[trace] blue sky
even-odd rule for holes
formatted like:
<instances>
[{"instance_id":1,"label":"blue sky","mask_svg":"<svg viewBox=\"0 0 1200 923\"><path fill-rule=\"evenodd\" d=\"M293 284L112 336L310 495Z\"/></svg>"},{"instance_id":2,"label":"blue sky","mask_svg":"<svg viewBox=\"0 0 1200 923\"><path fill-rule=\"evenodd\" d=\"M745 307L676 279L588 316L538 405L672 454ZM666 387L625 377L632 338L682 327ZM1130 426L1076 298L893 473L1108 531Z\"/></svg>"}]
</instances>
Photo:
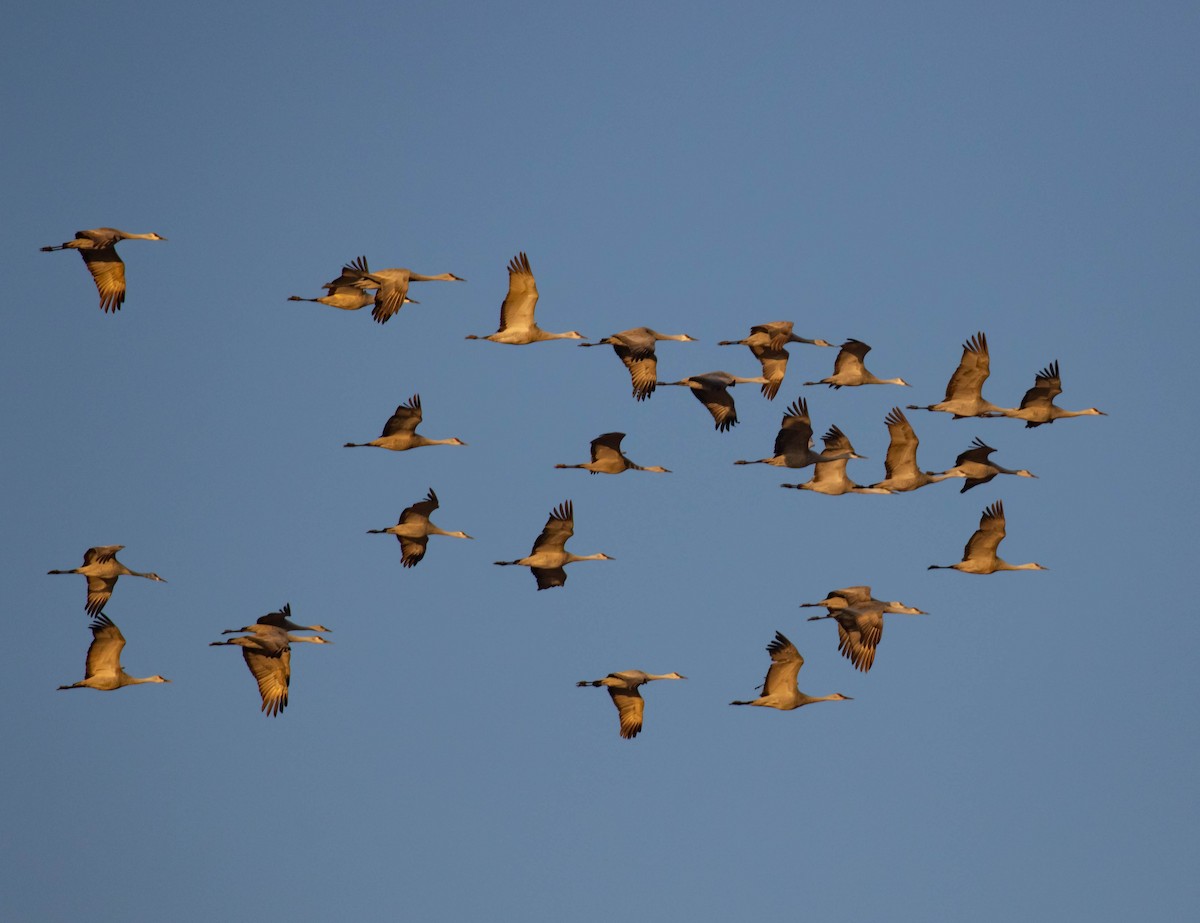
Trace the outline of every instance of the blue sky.
<instances>
[{"instance_id":1,"label":"blue sky","mask_svg":"<svg viewBox=\"0 0 1200 923\"><path fill-rule=\"evenodd\" d=\"M1200 630L1178 601L1188 590L1196 506L1186 465L1198 440L1179 420L1196 327L1198 13L1191 4L753 4L749 5L215 4L191 8L122 2L16 9L1 70L6 126L3 241L11 295L4 349L10 664L4 679L3 919L454 919L597 920L636 909L664 920L744 919L788 912L825 920L1180 919L1196 905L1196 679L1186 663ZM837 423L868 458L849 469L862 484L881 479L890 407L939 400L966 338L983 329L991 345L990 400L1013 407L1042 366L1061 361L1064 408L1098 407L1110 414L1040 427L912 412L923 467L941 470L978 435L1039 479L999 478L962 496L955 481L906 495L827 497L777 488L809 473L730 464L768 454L786 403L806 395L818 433ZM914 387L801 388L832 370L833 351L797 345L777 400L737 387L740 426L723 435L682 388L636 403L612 351L557 342L517 348L463 339L494 331L510 258L522 250L537 273L542 326L600 337L641 324L700 340L659 347L662 378L719 370L756 375L749 351L715 346L766 320L791 319L803 336L872 343L869 367ZM127 635L126 669L174 681L109 693L55 690L80 678L89 639L82 578L44 576L114 542L126 564L170 581L121 580L106 611ZM289 710L267 719L239 655L206 644L289 600L298 621L330 625L335 646L296 650ZM375 265L460 274L466 284L422 284L391 323L286 298L312 295L359 253ZM864 676L837 655L835 630L797 605L859 582L931 614L890 617L873 670ZM124 310L107 316L77 255L38 251L98 225L161 233L168 243L123 243L129 283ZM616 561L572 565L566 587L538 593L528 573L490 563L525 555L553 505L574 500L576 553L608 552ZM801 689L855 697L790 713L727 707L761 682L776 629L804 652ZM1003 556L1050 570L976 577L925 568L957 560L984 507L999 498L1009 514ZM442 502L435 521L476 541L432 540L424 562L404 571L394 539L370 535L433 486ZM690 677L649 686L644 734L624 742L606 694L573 684L629 667ZM348 453L342 443L373 439L396 404L420 392L427 436L460 436L468 447ZM590 438L617 429L631 458L675 473L608 477L552 468L585 460Z\"/></svg>"}]
</instances>

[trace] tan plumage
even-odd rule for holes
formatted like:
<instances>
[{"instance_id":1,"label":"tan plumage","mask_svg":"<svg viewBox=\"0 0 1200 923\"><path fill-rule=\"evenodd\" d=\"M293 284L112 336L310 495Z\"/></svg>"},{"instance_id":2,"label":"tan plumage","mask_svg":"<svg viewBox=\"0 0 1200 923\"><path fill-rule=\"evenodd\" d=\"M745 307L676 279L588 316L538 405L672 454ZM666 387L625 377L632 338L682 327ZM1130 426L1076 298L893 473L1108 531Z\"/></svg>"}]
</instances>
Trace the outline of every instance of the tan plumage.
<instances>
[{"instance_id":1,"label":"tan plumage","mask_svg":"<svg viewBox=\"0 0 1200 923\"><path fill-rule=\"evenodd\" d=\"M672 335L664 334L647 327L639 327L623 331L602 339L595 343L579 343L580 347L611 345L618 357L628 370L631 377L634 399L641 401L650 397L656 388L657 364L655 349L656 342L662 340L693 342L694 338L685 334Z\"/></svg>"},{"instance_id":2,"label":"tan plumage","mask_svg":"<svg viewBox=\"0 0 1200 923\"><path fill-rule=\"evenodd\" d=\"M767 380L761 385L761 393L770 400L774 399L785 377L789 356L785 347L790 341L825 347L834 345L823 339L806 339L793 333L793 321L777 321L752 326L750 336L738 341L720 341L717 345L746 345L761 365L763 377Z\"/></svg>"},{"instance_id":3,"label":"tan plumage","mask_svg":"<svg viewBox=\"0 0 1200 923\"><path fill-rule=\"evenodd\" d=\"M394 451L403 451L418 447L434 445L451 445L462 446L467 444L456 437L444 439L429 439L415 432L423 418L420 395L415 393L407 403L399 405L387 422L380 437L367 443L358 444L347 442L343 447L378 447Z\"/></svg>"},{"instance_id":4,"label":"tan plumage","mask_svg":"<svg viewBox=\"0 0 1200 923\"><path fill-rule=\"evenodd\" d=\"M627 470L634 470L658 473L671 473L669 469L659 466L643 467L629 460L621 451L621 444L625 434L614 432L600 435L591 441L590 448L591 459L588 463L578 464L555 464L556 469L578 468L587 470L591 473L619 474Z\"/></svg>"},{"instance_id":5,"label":"tan plumage","mask_svg":"<svg viewBox=\"0 0 1200 923\"><path fill-rule=\"evenodd\" d=\"M501 566L518 565L530 567L540 590L564 585L567 578L564 565L578 561L601 560L614 560L603 552L581 557L565 551L565 543L573 534L573 503L568 499L552 510L544 528L535 541L530 556L512 561L497 561L493 563Z\"/></svg>"},{"instance_id":6,"label":"tan plumage","mask_svg":"<svg viewBox=\"0 0 1200 923\"><path fill-rule=\"evenodd\" d=\"M538 289L527 255L521 252L508 263L509 289L501 307L499 330L487 336L467 335L466 339L482 339L510 345L524 345L552 339L583 339L583 335L575 330L562 333L549 333L537 326L534 316L538 298Z\"/></svg>"},{"instance_id":7,"label":"tan plumage","mask_svg":"<svg viewBox=\"0 0 1200 923\"><path fill-rule=\"evenodd\" d=\"M1053 422L1058 419L1087 415L1108 415L1094 407L1076 411L1064 410L1053 403L1054 398L1062 392L1058 360L1037 373L1034 386L1026 392L1018 408L998 408L986 416L1002 416L1025 420L1027 429Z\"/></svg>"},{"instance_id":8,"label":"tan plumage","mask_svg":"<svg viewBox=\"0 0 1200 923\"><path fill-rule=\"evenodd\" d=\"M115 554L124 548L124 545L112 545L91 547L85 553L82 567L66 570L49 570L47 574L79 574L87 577L87 595L85 609L89 615L98 616L109 601L118 578L123 575L133 575L159 582L167 582L152 571L144 573L132 571L116 559Z\"/></svg>"},{"instance_id":9,"label":"tan plumage","mask_svg":"<svg viewBox=\"0 0 1200 923\"><path fill-rule=\"evenodd\" d=\"M986 335L981 330L963 344L963 354L958 366L947 384L944 400L936 404L923 406L908 405L908 409L918 409L952 413L954 419L981 416L1001 409L982 398L981 389L990 373L990 360Z\"/></svg>"},{"instance_id":10,"label":"tan plumage","mask_svg":"<svg viewBox=\"0 0 1200 923\"><path fill-rule=\"evenodd\" d=\"M639 670L629 670L607 674L604 678L592 681L578 681L576 687L607 687L610 696L619 713L620 729L620 736L625 739L633 739L643 728L644 702L637 688L649 681L688 678L676 672L661 675L649 674Z\"/></svg>"},{"instance_id":11,"label":"tan plumage","mask_svg":"<svg viewBox=\"0 0 1200 923\"><path fill-rule=\"evenodd\" d=\"M908 386L907 382L901 378L880 379L866 369L864 363L865 357L871 349L869 345L852 337L843 343L835 360L833 375L818 381L804 382L805 385L827 384L830 388L838 389L844 386L858 386L870 384L892 384Z\"/></svg>"},{"instance_id":12,"label":"tan plumage","mask_svg":"<svg viewBox=\"0 0 1200 923\"><path fill-rule=\"evenodd\" d=\"M105 313L118 311L126 298L125 266L115 248L120 240L150 240L163 241L167 239L155 233L135 234L108 227L77 231L74 239L57 246L41 247L42 252L48 252L65 249L73 249L79 252L93 278L100 297L100 306Z\"/></svg>"},{"instance_id":13,"label":"tan plumage","mask_svg":"<svg viewBox=\"0 0 1200 923\"><path fill-rule=\"evenodd\" d=\"M870 486L876 488L885 488L894 492L911 491L927 485L941 481L952 476L949 472L938 473L920 470L916 458L919 440L909 421L898 407L894 407L885 418L890 438L885 460L885 479Z\"/></svg>"},{"instance_id":14,"label":"tan plumage","mask_svg":"<svg viewBox=\"0 0 1200 923\"><path fill-rule=\"evenodd\" d=\"M774 640L768 644L767 649L772 661L762 686L762 695L754 700L732 701L730 705L749 705L769 707L781 710L792 710L814 702L851 700L849 696L837 693L821 697L813 697L799 691L797 682L798 674L805 661L791 641L777 630Z\"/></svg>"},{"instance_id":15,"label":"tan plumage","mask_svg":"<svg viewBox=\"0 0 1200 923\"><path fill-rule=\"evenodd\" d=\"M87 653L84 680L68 685L58 686L59 690L77 688L88 688L104 691L110 691L129 685L148 683L167 683L171 681L159 675L141 678L127 675L120 662L120 656L126 642L118 627L104 614L100 612L90 624L93 638Z\"/></svg>"},{"instance_id":16,"label":"tan plumage","mask_svg":"<svg viewBox=\"0 0 1200 923\"><path fill-rule=\"evenodd\" d=\"M382 529L367 530L369 534L379 534L383 533L395 535L401 546L402 552L402 566L406 568L414 567L424 558L429 535L439 535L467 539L473 537L462 531L444 531L432 523L429 518L433 511L439 508L438 497L431 487L425 499L417 502L403 510L396 525Z\"/></svg>"},{"instance_id":17,"label":"tan plumage","mask_svg":"<svg viewBox=\"0 0 1200 923\"><path fill-rule=\"evenodd\" d=\"M829 612L825 615L809 617L810 621L831 618L838 622L839 652L863 673L868 672L873 664L877 647L881 640L884 613L920 615L928 613L897 601L884 601L873 598L870 586L854 586L831 591L824 600L813 603L801 603L801 607L825 606Z\"/></svg>"},{"instance_id":18,"label":"tan plumage","mask_svg":"<svg viewBox=\"0 0 1200 923\"><path fill-rule=\"evenodd\" d=\"M928 569L953 569L972 574L988 574L1005 570L1046 570L1042 565L1035 563L1012 565L997 556L998 547L1006 534L1006 521L1002 501L997 501L983 510L978 530L974 532L965 547L962 562L950 565L930 565Z\"/></svg>"}]
</instances>

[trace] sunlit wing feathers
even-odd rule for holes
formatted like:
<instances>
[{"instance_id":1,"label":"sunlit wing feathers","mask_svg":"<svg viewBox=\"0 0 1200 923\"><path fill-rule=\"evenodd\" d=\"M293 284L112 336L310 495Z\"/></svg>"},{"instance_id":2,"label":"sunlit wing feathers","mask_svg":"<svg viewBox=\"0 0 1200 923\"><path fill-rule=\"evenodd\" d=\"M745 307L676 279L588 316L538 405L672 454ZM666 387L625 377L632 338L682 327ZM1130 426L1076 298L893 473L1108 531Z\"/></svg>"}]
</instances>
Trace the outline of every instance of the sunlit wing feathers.
<instances>
[{"instance_id":1,"label":"sunlit wing feathers","mask_svg":"<svg viewBox=\"0 0 1200 923\"><path fill-rule=\"evenodd\" d=\"M563 551L566 542L573 534L573 501L567 500L553 510L543 530L535 541L530 555L543 551ZM565 573L561 567L546 571L548 579L552 579L553 572L562 573L561 581L549 583L546 586L559 586L565 579ZM539 573L538 580L541 589L542 578ZM535 568L535 574L539 572Z\"/></svg>"},{"instance_id":2,"label":"sunlit wing feathers","mask_svg":"<svg viewBox=\"0 0 1200 923\"><path fill-rule=\"evenodd\" d=\"M890 439L885 459L885 480L920 477L921 472L917 465L916 456L919 440L909 421L898 407L894 407L885 418L885 423L888 427Z\"/></svg>"},{"instance_id":3,"label":"sunlit wing feathers","mask_svg":"<svg viewBox=\"0 0 1200 923\"><path fill-rule=\"evenodd\" d=\"M509 289L501 307L499 331L502 332L510 326L522 329L533 327L535 310L538 299L538 292L535 279L526 253L522 251L508 263L509 281Z\"/></svg>"},{"instance_id":4,"label":"sunlit wing feathers","mask_svg":"<svg viewBox=\"0 0 1200 923\"><path fill-rule=\"evenodd\" d=\"M609 686L608 691L614 704L619 711L620 729L620 736L625 739L632 739L642 730L645 704L636 686L617 687Z\"/></svg>"},{"instance_id":5,"label":"sunlit wing feathers","mask_svg":"<svg viewBox=\"0 0 1200 923\"><path fill-rule=\"evenodd\" d=\"M125 265L114 247L108 246L96 249L80 249L79 252L93 278L100 297L100 306L106 312L114 312L119 310L125 299L126 291Z\"/></svg>"},{"instance_id":6,"label":"sunlit wing feathers","mask_svg":"<svg viewBox=\"0 0 1200 923\"><path fill-rule=\"evenodd\" d=\"M290 650L286 646L277 652L254 646L242 646L242 653L245 663L256 680L262 701L261 711L273 717L279 714L287 707L290 678Z\"/></svg>"},{"instance_id":7,"label":"sunlit wing feathers","mask_svg":"<svg viewBox=\"0 0 1200 923\"><path fill-rule=\"evenodd\" d=\"M634 396L639 401L645 400L656 389L657 373L657 361L653 348L648 352L633 349L622 344L612 344L615 352L629 372Z\"/></svg>"},{"instance_id":8,"label":"sunlit wing feathers","mask_svg":"<svg viewBox=\"0 0 1200 923\"><path fill-rule=\"evenodd\" d=\"M798 674L804 663L804 659L791 641L778 630L774 640L767 647L772 663L765 677L762 689L764 698L774 695L794 695L797 689L797 680Z\"/></svg>"},{"instance_id":9,"label":"sunlit wing feathers","mask_svg":"<svg viewBox=\"0 0 1200 923\"><path fill-rule=\"evenodd\" d=\"M981 400L981 389L990 373L990 359L985 333L978 332L963 344L963 354L958 366L948 382L945 394L945 401L960 400L966 398Z\"/></svg>"},{"instance_id":10,"label":"sunlit wing feathers","mask_svg":"<svg viewBox=\"0 0 1200 923\"><path fill-rule=\"evenodd\" d=\"M113 685L118 685L121 672L120 656L126 641L119 629L105 614L101 613L96 615L90 626L93 637L86 656L85 681L97 676L112 677Z\"/></svg>"}]
</instances>

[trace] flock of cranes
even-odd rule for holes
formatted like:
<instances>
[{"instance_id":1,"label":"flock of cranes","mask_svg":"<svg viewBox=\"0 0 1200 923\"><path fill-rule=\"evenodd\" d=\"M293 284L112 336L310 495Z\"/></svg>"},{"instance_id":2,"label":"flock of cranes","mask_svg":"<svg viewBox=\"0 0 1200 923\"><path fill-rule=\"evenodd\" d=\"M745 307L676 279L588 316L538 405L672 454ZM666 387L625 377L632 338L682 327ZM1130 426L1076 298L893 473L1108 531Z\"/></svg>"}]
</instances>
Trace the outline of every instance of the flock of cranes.
<instances>
[{"instance_id":1,"label":"flock of cranes","mask_svg":"<svg viewBox=\"0 0 1200 923\"><path fill-rule=\"evenodd\" d=\"M962 493L1001 475L1036 478L1029 470L1004 468L990 460L997 450L977 437L946 471L926 471L917 462L919 438L899 405L883 417L889 436L883 480L861 486L847 474L847 462L863 458L837 425L828 426L822 451L815 451L808 402L799 396L786 409L770 457L733 462L813 470L809 481L779 486L833 495L850 493L882 495L912 491L950 479L963 479ZM834 347L828 340L795 335L791 321L755 324L746 338L717 343L749 347L763 374L749 378L718 370L666 382L658 377L656 346L662 341L696 342L689 334L665 334L648 327L631 328L580 347L611 346L629 374L634 400L645 401L661 386L687 387L712 416L716 431L726 432L739 422L731 390L737 384L759 383L763 397L774 401L786 376L789 343ZM1098 409L1064 410L1053 402L1062 390L1057 360L1041 370L1017 407L1005 408L984 399L981 392L991 370L986 337L981 331L964 342L962 357L940 402L906 409L948 413L957 418L1018 418L1031 428L1069 417L1102 414ZM104 611L120 576L136 576L165 583L156 573L132 571L115 558L124 545L88 548L81 567L48 572L87 577L86 611L92 618L84 680L58 688L88 688L107 691L134 684L170 682L162 676L131 677L120 664L125 638ZM291 670L291 644L328 644L326 626L292 623L290 604L250 625L222 632L237 637L211 642L212 646L237 646L257 685L263 713L275 716L287 707ZM364 255L345 264L340 275L324 285L326 295L316 298L289 297L353 312L372 304L373 319L386 324L407 302L411 282L465 282L455 274L422 275L403 268L371 269ZM799 605L827 609L809 621L832 619L838 626L838 651L858 670L866 674L874 664L886 614L926 615L920 608L874 598L868 585L831 590L822 600ZM541 329L534 318L539 292L528 257L523 251L508 262L509 283L496 333L468 338L524 346L553 339L585 339L577 330L554 334ZM567 499L552 509L528 556L494 564L529 567L539 590L565 586L567 563L615 560L605 552L578 555L565 550L575 528L573 501ZM117 311L125 300L125 269L115 247L122 240L166 240L157 234L132 234L108 227L77 232L74 240L42 250L78 249L93 277L105 312ZM771 662L758 698L729 703L789 710L817 702L851 700L841 693L813 697L799 691L797 679L805 660L788 637L777 631L767 647ZM1045 570L1039 563L1009 564L996 554L1006 529L1003 503L997 500L984 509L979 527L966 544L961 562L928 567L981 575L1008 570ZM444 531L429 518L440 506L432 487L424 498L403 509L395 525L367 532L394 535L400 544L402 568L416 567L424 557L430 535L472 539L465 531ZM629 669L576 685L606 687L619 714L619 736L631 740L643 729L644 703L638 688L650 681L687 678L679 673L655 674ZM430 439L416 432L423 418L420 394L415 394L392 413L378 438L345 447L376 447L398 452L425 446L467 444L457 437ZM831 376L803 383L838 389L872 384L910 386L903 378L878 379L863 364L871 346L853 337L841 343ZM634 464L622 451L623 432L609 432L592 439L588 463L554 465L608 475L632 471L670 473L670 468Z\"/></svg>"}]
</instances>

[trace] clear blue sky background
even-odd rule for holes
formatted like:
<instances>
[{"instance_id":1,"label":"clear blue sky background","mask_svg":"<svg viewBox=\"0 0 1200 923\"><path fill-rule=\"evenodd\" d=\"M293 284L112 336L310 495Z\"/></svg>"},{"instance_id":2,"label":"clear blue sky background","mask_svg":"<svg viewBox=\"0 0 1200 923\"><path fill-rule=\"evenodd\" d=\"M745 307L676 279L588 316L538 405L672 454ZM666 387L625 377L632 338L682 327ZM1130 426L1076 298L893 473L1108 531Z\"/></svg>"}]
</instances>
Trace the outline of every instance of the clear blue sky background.
<instances>
[{"instance_id":1,"label":"clear blue sky background","mask_svg":"<svg viewBox=\"0 0 1200 923\"><path fill-rule=\"evenodd\" d=\"M2 350L7 602L0 909L3 920L599 920L637 911L664 920L740 920L788 914L826 921L1185 919L1197 905L1195 612L1195 428L1185 418L1197 323L1199 13L1194 4L1041 3L483 4L113 4L20 4L6 18L2 238L8 301ZM965 338L980 329L992 344L991 400L1014 406L1041 366L1061 360L1065 406L1110 412L1041 428L912 412L924 468L946 468L977 434L1039 480L1000 479L960 496L957 481L905 495L832 498L777 488L809 473L730 464L768 454L785 404L805 391L818 432L836 422L870 460L850 465L860 483L881 479L889 407L940 400ZM659 348L664 378L720 369L755 375L749 351L715 346L766 320L793 319L802 335L871 342L870 368L913 388L801 389L830 370L834 351L798 346L777 401L737 388L741 426L724 435L682 388L636 404L613 353L560 342L516 348L462 339L494 330L510 257L524 249L538 276L542 325L599 337L642 324L700 339ZM122 580L107 611L127 635L126 668L175 680L106 694L54 688L81 678L88 634L82 577L45 577L105 543L125 543L124 562L170 581ZM206 644L289 600L299 621L331 625L335 646L296 650L290 709L267 719L238 652ZM460 274L467 284L414 286L418 300L389 323L285 298L310 295L360 253L375 265ZM873 672L863 676L836 654L836 629L796 605L857 582L932 613L889 621ZM107 316L77 255L37 251L101 224L165 235L169 243L125 243L130 295L121 313ZM616 561L574 565L565 588L539 593L527 572L490 563L526 554L551 506L575 501L577 553L605 551ZM761 682L777 628L806 654L801 688L855 698L791 713L727 707ZM1040 561L1049 571L976 577L925 568L957 560L984 506L1002 498L1008 511L1007 559ZM417 569L402 571L394 539L371 535L433 486L443 502L435 521L477 541L437 539ZM645 733L623 742L605 692L573 683L630 667L691 677L648 687ZM373 439L394 407L419 391L430 436L460 436L468 448L347 452L341 443ZM624 430L629 456L676 473L606 477L552 467L585 460L592 436Z\"/></svg>"}]
</instances>

